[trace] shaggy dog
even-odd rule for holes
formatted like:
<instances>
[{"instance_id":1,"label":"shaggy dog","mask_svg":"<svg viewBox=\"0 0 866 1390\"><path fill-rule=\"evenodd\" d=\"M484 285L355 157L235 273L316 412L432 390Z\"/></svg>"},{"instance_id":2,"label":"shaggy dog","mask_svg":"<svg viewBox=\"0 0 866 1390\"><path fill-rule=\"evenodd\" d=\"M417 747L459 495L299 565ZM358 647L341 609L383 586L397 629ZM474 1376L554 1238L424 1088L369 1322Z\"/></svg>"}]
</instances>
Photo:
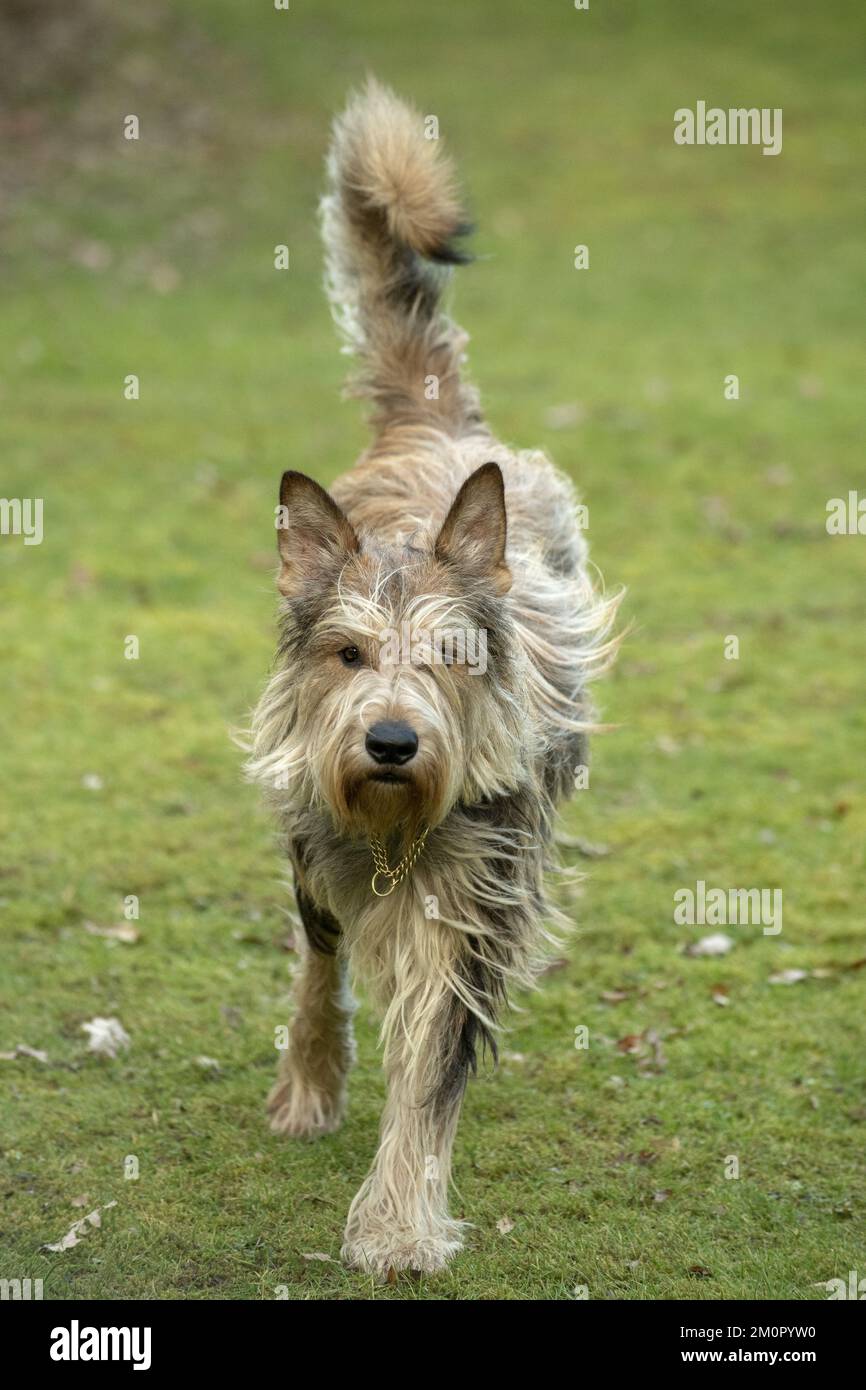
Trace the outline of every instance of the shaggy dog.
<instances>
[{"instance_id":1,"label":"shaggy dog","mask_svg":"<svg viewBox=\"0 0 866 1390\"><path fill-rule=\"evenodd\" d=\"M441 295L466 230L451 168L418 114L372 81L335 123L323 210L327 289L337 323L360 366L352 390L372 402L372 444L328 492L300 472L284 473L277 512L281 633L276 667L254 715L249 773L267 788L284 834L306 939L289 1042L268 1107L275 1132L309 1137L336 1129L342 1117L353 1050L347 972L361 981L378 1007L388 1092L376 1158L349 1210L342 1255L349 1264L369 1271L438 1270L461 1248L463 1223L450 1217L447 1204L452 1149L464 1088L481 1046L495 1053L494 1030L510 987L530 984L543 960L552 913L543 884L555 805L572 791L593 721L586 683L610 661L616 600L594 591L571 485L540 451L513 452L495 439L481 414L477 392L460 376L466 337L441 310Z\"/></svg>"}]
</instances>

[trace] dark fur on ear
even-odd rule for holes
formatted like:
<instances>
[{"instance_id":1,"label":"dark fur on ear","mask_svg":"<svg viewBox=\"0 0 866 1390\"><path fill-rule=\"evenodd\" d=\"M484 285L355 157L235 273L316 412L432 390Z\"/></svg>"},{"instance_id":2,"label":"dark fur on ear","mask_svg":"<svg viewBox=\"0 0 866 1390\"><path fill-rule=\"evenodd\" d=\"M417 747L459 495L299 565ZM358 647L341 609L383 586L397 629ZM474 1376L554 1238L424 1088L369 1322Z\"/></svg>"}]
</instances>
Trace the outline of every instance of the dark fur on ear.
<instances>
[{"instance_id":1,"label":"dark fur on ear","mask_svg":"<svg viewBox=\"0 0 866 1390\"><path fill-rule=\"evenodd\" d=\"M287 596L293 595L309 575L340 557L345 558L359 550L358 538L349 520L326 490L305 474L290 470L282 475L280 490L281 512L278 525L278 549L281 561L281 570L277 583L280 592Z\"/></svg>"},{"instance_id":2,"label":"dark fur on ear","mask_svg":"<svg viewBox=\"0 0 866 1390\"><path fill-rule=\"evenodd\" d=\"M503 477L499 464L489 461L473 472L461 486L440 530L435 547L436 558L466 574L489 583L497 593L504 594L511 588L512 576L505 560L507 525Z\"/></svg>"}]
</instances>

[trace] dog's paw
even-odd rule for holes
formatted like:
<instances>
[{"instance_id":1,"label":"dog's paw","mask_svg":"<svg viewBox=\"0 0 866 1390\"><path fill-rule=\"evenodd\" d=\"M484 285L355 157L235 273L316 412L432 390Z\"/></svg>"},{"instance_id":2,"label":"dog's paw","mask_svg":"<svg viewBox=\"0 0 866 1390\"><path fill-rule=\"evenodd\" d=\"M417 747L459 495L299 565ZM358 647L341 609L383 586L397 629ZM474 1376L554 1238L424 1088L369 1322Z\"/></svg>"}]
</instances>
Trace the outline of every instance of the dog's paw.
<instances>
[{"instance_id":1,"label":"dog's paw","mask_svg":"<svg viewBox=\"0 0 866 1390\"><path fill-rule=\"evenodd\" d=\"M313 1137L335 1131L340 1125L344 1109L344 1098L342 1094L332 1095L311 1087L298 1078L280 1079L272 1088L267 1100L267 1110L270 1128L273 1133L293 1137Z\"/></svg>"},{"instance_id":2,"label":"dog's paw","mask_svg":"<svg viewBox=\"0 0 866 1390\"><path fill-rule=\"evenodd\" d=\"M432 1273L443 1270L462 1247L463 1242L459 1232L460 1223L450 1222L442 1233L378 1233L348 1235L341 1251L342 1261L350 1267L387 1278L390 1270Z\"/></svg>"}]
</instances>

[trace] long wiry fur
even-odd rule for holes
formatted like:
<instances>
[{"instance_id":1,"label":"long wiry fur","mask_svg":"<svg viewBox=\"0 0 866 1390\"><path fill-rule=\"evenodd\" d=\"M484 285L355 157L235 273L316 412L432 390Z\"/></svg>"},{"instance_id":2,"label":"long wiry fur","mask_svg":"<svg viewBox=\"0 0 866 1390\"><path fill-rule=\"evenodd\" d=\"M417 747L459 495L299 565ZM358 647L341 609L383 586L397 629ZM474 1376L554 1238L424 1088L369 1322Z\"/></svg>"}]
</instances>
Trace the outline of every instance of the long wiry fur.
<instances>
[{"instance_id":1,"label":"long wiry fur","mask_svg":"<svg viewBox=\"0 0 866 1390\"><path fill-rule=\"evenodd\" d=\"M350 1210L343 1252L349 1262L371 1270L440 1268L461 1245L461 1226L447 1210L451 1150L463 1088L480 1046L495 1048L496 1021L510 989L533 983L556 916L543 889L555 807L571 788L595 722L586 687L608 665L616 645L611 633L618 598L601 595L593 585L570 482L538 451L512 452L493 437L460 373L465 336L441 311L441 294L465 227L452 171L437 141L425 140L422 118L373 81L335 123L323 209L327 288L338 324L358 365L350 389L372 401L373 442L361 460L330 489L335 505L293 481L285 496L297 499L283 551L281 638L276 669L254 714L248 773L264 786L280 820L294 868L310 944L298 987L292 1041L270 1102L274 1128L292 1134L321 1132L339 1121L351 1056L350 1015L339 967L345 961L378 1005L388 1094L377 1157ZM381 636L407 622L414 628L484 628L490 643L486 675L382 659ZM398 792L371 786L363 733L377 721L397 716L419 732L411 783ZM371 893L370 834L382 835L395 862L424 823L428 842L407 880L383 900ZM496 464L504 484L507 546L495 564L484 516L495 512ZM480 501L463 526L462 549L449 550L458 490L470 479ZM363 670L344 672L334 654L347 645L363 652ZM320 507L322 536L310 541L310 516Z\"/></svg>"}]
</instances>

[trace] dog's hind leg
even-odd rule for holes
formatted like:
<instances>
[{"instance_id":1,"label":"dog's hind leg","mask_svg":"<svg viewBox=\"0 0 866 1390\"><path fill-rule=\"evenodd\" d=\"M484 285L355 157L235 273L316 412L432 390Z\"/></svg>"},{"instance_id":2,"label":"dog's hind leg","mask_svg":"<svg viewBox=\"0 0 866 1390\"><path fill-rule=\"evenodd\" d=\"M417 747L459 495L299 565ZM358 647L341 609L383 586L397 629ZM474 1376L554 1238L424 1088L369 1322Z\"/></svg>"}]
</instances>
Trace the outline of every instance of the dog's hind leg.
<instances>
[{"instance_id":1,"label":"dog's hind leg","mask_svg":"<svg viewBox=\"0 0 866 1390\"><path fill-rule=\"evenodd\" d=\"M294 987L295 1012L290 1030L289 1045L280 1062L278 1079L269 1095L267 1105L272 1131L296 1137L310 1137L337 1129L345 1107L347 1073L354 1059L352 1020L354 1008L347 986L345 964L337 954L339 927L329 913L316 907L302 890L297 889L297 898L306 938L303 959Z\"/></svg>"}]
</instances>

